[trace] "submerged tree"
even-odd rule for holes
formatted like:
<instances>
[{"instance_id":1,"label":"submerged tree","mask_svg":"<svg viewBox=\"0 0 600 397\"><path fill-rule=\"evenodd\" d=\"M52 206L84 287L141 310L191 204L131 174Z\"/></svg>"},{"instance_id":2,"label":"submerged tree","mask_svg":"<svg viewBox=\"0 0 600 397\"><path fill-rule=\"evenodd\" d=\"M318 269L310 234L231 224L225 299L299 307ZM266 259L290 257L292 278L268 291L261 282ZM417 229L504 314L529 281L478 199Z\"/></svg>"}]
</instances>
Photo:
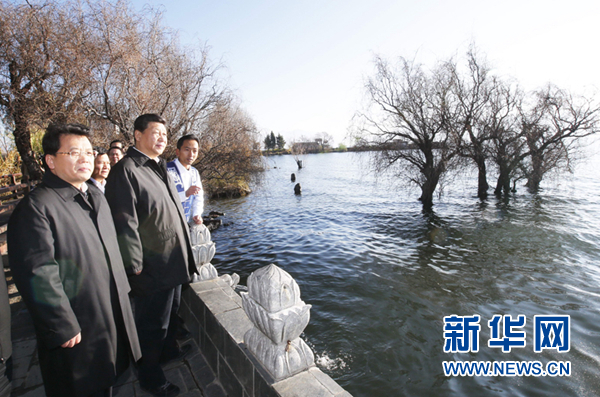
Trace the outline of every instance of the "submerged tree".
<instances>
[{"instance_id":1,"label":"submerged tree","mask_svg":"<svg viewBox=\"0 0 600 397\"><path fill-rule=\"evenodd\" d=\"M432 205L433 194L440 179L445 173L465 164L459 158L470 159L477 169L478 179L477 193L480 198L486 198L488 189L487 172L490 162L496 166L497 181L494 193L498 195L511 193L518 179L525 178L530 191L537 190L544 175L551 170L568 169L580 140L598 131L600 107L593 99L580 97L576 98L552 85L526 96L517 86L491 74L491 70L471 46L467 54L466 69L452 59L440 64L430 72L425 72L423 68L402 58L396 68L380 58L375 59L376 72L366 83L368 107L366 111L356 114L357 126L354 137L372 152L372 168L378 173L391 172L418 185L421 190L420 199L426 208Z\"/></svg>"},{"instance_id":2,"label":"submerged tree","mask_svg":"<svg viewBox=\"0 0 600 397\"><path fill-rule=\"evenodd\" d=\"M455 122L459 119L460 108L452 92L453 84L452 74L444 63L428 74L421 67L402 58L396 68L380 58L375 58L376 73L366 83L369 105L366 112L358 114L358 118L362 123L358 130L359 135L369 134L379 149L373 153L373 168L378 172L393 171L400 177L405 177L419 186L421 190L420 200L425 208L433 206L433 195L442 175L452 168L459 152L456 140L460 139Z\"/></svg>"},{"instance_id":3,"label":"submerged tree","mask_svg":"<svg viewBox=\"0 0 600 397\"><path fill-rule=\"evenodd\" d=\"M486 117L494 117L494 113L489 110L489 102L491 97L498 88L498 81L490 73L490 69L485 62L478 58L474 46L467 53L467 61L468 69L464 77L458 66L454 61L447 62L447 67L451 70L453 81L453 92L460 109L457 122L457 138L456 142L459 146L459 152L460 156L470 159L478 169L478 184L477 195L481 198L486 198L489 187L487 180L487 165L490 155L488 149L489 142L491 138L490 129L486 127Z\"/></svg>"},{"instance_id":4,"label":"submerged tree","mask_svg":"<svg viewBox=\"0 0 600 397\"><path fill-rule=\"evenodd\" d=\"M530 110L521 112L522 133L528 149L522 167L524 175L527 180L527 187L532 191L537 191L545 174L551 170L562 169L568 169L578 140L598 132L599 126L600 107L589 99L581 97L575 98L568 93L552 85L548 85L547 87L534 93L535 102Z\"/></svg>"}]
</instances>

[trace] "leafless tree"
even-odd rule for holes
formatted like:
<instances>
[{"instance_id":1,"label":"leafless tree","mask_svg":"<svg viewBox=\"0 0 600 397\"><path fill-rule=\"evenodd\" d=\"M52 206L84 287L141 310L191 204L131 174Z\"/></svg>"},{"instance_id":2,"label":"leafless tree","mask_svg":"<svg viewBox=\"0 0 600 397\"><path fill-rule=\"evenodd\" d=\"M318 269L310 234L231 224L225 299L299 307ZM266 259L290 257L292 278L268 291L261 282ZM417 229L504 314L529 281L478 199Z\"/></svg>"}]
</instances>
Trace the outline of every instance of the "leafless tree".
<instances>
[{"instance_id":1,"label":"leafless tree","mask_svg":"<svg viewBox=\"0 0 600 397\"><path fill-rule=\"evenodd\" d=\"M494 193L497 195L511 193L511 182L517 178L522 160L527 156L525 144L522 138L518 109L522 100L522 92L515 86L496 80L492 93L486 105L485 114L480 120L480 127L489 138L488 149L492 161L496 164L498 176Z\"/></svg>"},{"instance_id":2,"label":"leafless tree","mask_svg":"<svg viewBox=\"0 0 600 397\"><path fill-rule=\"evenodd\" d=\"M233 95L217 76L222 64L211 62L206 44L195 48L184 48L179 42L177 33L163 24L161 11L150 8L136 14L127 0L28 0L24 3L0 0L0 108L5 126L13 132L17 149L31 177L40 178L42 173L31 143L31 133L45 128L52 121L77 121L90 125L95 133L92 144L101 146L116 138L133 145L133 121L142 113L159 113L169 122L169 145L165 155L173 155L175 143L180 136L193 133L206 140L203 145L203 176L209 184L223 177L223 185L237 179L240 184L247 183L258 169L254 138L255 127L251 119L234 104Z\"/></svg>"},{"instance_id":3,"label":"leafless tree","mask_svg":"<svg viewBox=\"0 0 600 397\"><path fill-rule=\"evenodd\" d=\"M46 126L50 121L85 121L85 116L80 107L81 101L90 94L89 84L91 64L87 52L80 50L87 47L87 32L85 24L69 3L62 4L25 2L19 3L2 0L0 4L0 106L4 122L13 132L16 146L24 165L24 171L34 178L40 178L42 174L40 164L31 147L30 137L32 129Z\"/></svg>"},{"instance_id":4,"label":"leafless tree","mask_svg":"<svg viewBox=\"0 0 600 397\"><path fill-rule=\"evenodd\" d=\"M244 195L250 192L249 182L258 178L264 167L260 148L261 144L258 132L251 118L233 101L221 101L210 114L199 135L200 141L199 155L195 167L199 170L205 187L211 196L233 196Z\"/></svg>"},{"instance_id":5,"label":"leafless tree","mask_svg":"<svg viewBox=\"0 0 600 397\"><path fill-rule=\"evenodd\" d=\"M569 170L572 157L577 144L581 138L587 137L598 132L599 128L600 107L593 100L583 97L575 98L567 92L549 84L547 87L534 93L535 102L529 110L521 109L522 131L528 150L522 169L527 181L527 187L532 191L537 191L544 175L551 170L564 169Z\"/></svg>"},{"instance_id":6,"label":"leafless tree","mask_svg":"<svg viewBox=\"0 0 600 397\"><path fill-rule=\"evenodd\" d=\"M299 169L303 168L304 157L307 152L307 139L303 137L299 139L295 139L291 141L290 146L290 150L294 160L297 164Z\"/></svg>"},{"instance_id":7,"label":"leafless tree","mask_svg":"<svg viewBox=\"0 0 600 397\"><path fill-rule=\"evenodd\" d=\"M447 63L447 67L451 71L454 82L453 87L454 95L459 105L459 118L456 122L456 133L459 138L455 141L460 145L459 150L460 155L473 161L478 171L478 197L486 198L489 187L487 180L487 162L489 158L488 143L491 138L490 131L486 126L485 117L495 117L494 112L490 112L489 106L491 97L500 86L497 79L490 75L490 70L485 61L481 60L474 46L471 46L467 54L467 70L464 74L455 62L451 61Z\"/></svg>"},{"instance_id":8,"label":"leafless tree","mask_svg":"<svg viewBox=\"0 0 600 397\"><path fill-rule=\"evenodd\" d=\"M442 64L428 73L420 66L401 57L396 68L380 57L375 58L376 74L369 78L366 84L369 106L366 111L358 114L356 118L360 123L357 133L362 136L369 135L379 150L373 152L373 166L376 172L392 171L399 177L406 177L421 188L420 200L425 208L432 207L434 192L442 175L454 166L458 153L456 140L461 138L457 122L461 109L453 93L453 76L446 64Z\"/></svg>"},{"instance_id":9,"label":"leafless tree","mask_svg":"<svg viewBox=\"0 0 600 397\"><path fill-rule=\"evenodd\" d=\"M116 127L106 129L111 136L115 130L126 142L133 143L133 120L142 113L159 113L169 121L169 139L172 144L180 136L199 131L211 111L219 101L229 95L227 88L220 84L216 76L221 64L212 65L208 56L208 49L205 45L199 49L182 47L179 43L177 33L163 26L161 12L148 8L144 14L133 14L126 2L110 3L89 3L92 21L105 50L95 69L98 75L96 95L87 102L88 111Z\"/></svg>"}]
</instances>

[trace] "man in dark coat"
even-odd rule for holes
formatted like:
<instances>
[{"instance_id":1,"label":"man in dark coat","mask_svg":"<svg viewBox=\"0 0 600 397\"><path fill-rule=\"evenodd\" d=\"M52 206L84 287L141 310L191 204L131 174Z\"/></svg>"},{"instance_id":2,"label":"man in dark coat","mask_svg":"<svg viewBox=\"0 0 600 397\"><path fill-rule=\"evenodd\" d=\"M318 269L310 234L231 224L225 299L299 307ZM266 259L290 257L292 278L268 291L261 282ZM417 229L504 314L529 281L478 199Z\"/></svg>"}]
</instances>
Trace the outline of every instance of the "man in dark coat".
<instances>
[{"instance_id":1,"label":"man in dark coat","mask_svg":"<svg viewBox=\"0 0 600 397\"><path fill-rule=\"evenodd\" d=\"M87 128L80 125L50 125L42 141L46 171L42 183L20 202L10 218L8 228L8 245L9 261L16 285L33 319L37 337L40 366L47 396L65 397L106 396L112 394L112 385L129 364L130 355L137 361L141 355L128 293L130 289L119 252L117 238L109 207L101 191L84 183L90 178L93 167L93 152Z\"/></svg>"},{"instance_id":2,"label":"man in dark coat","mask_svg":"<svg viewBox=\"0 0 600 397\"><path fill-rule=\"evenodd\" d=\"M11 333L11 314L7 289L6 279L3 270L0 276L0 397L9 397L11 390L11 364L10 366L12 352Z\"/></svg>"},{"instance_id":3,"label":"man in dark coat","mask_svg":"<svg viewBox=\"0 0 600 397\"><path fill-rule=\"evenodd\" d=\"M190 243L189 232L177 190L167 173L165 161L159 158L166 146L167 140L166 121L155 113L139 116L134 125L135 147L129 148L125 157L114 166L107 179L106 196L112 211L124 264L132 290L131 294L136 324L143 355L138 367L138 376L141 388L157 396L172 396L178 394L179 388L167 380L160 364L184 355L189 346L179 349L175 339L176 324L176 311L179 305L182 284L189 282L190 274L196 270Z\"/></svg>"}]
</instances>

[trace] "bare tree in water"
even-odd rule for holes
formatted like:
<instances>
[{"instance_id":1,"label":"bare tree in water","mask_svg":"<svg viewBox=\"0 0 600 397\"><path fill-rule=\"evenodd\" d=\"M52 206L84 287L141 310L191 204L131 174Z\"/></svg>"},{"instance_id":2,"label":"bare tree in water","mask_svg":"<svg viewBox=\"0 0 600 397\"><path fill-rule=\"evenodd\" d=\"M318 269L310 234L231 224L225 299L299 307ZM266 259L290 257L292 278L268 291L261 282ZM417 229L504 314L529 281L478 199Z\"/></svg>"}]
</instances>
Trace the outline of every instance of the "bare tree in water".
<instances>
[{"instance_id":1,"label":"bare tree in water","mask_svg":"<svg viewBox=\"0 0 600 397\"><path fill-rule=\"evenodd\" d=\"M458 158L470 159L478 172L478 196L485 199L488 189L487 170L490 163L495 165L497 176L495 195L510 194L517 180L525 177L529 190L536 191L546 172L568 169L581 139L598 132L600 108L592 98L574 97L567 92L551 85L528 95L524 94L516 85L491 74L491 69L471 46L467 54L466 69L452 59L427 72L421 66L402 58L396 66L380 58L375 59L376 72L366 82L368 108L355 116L354 138L372 151L372 168L378 173L391 172L418 185L421 190L420 200L425 208L433 205L433 195L440 180L445 174L463 164Z\"/></svg>"},{"instance_id":2,"label":"bare tree in water","mask_svg":"<svg viewBox=\"0 0 600 397\"><path fill-rule=\"evenodd\" d=\"M534 93L535 102L530 110L522 110L522 133L527 145L527 155L522 166L523 173L527 180L526 186L532 191L537 191L545 174L552 170L571 169L570 165L580 139L587 137L598 132L599 126L600 107L588 98L580 97L575 98L567 92L549 84L547 87Z\"/></svg>"},{"instance_id":3,"label":"bare tree in water","mask_svg":"<svg viewBox=\"0 0 600 397\"><path fill-rule=\"evenodd\" d=\"M451 72L454 80L453 89L455 97L458 102L460 110L457 122L457 134L464 139L457 139L456 142L459 146L459 152L461 156L471 160L477 169L478 173L478 180L477 195L481 198L487 197L489 186L487 179L487 164L490 158L489 144L492 137L490 129L486 127L486 117L494 117L494 113L489 108L491 97L499 87L499 82L495 77L490 75L490 69L486 62L479 57L473 45L467 53L467 69L464 74L456 62L448 62L447 65Z\"/></svg>"},{"instance_id":4,"label":"bare tree in water","mask_svg":"<svg viewBox=\"0 0 600 397\"><path fill-rule=\"evenodd\" d=\"M401 178L406 178L420 187L421 193L419 199L425 208L433 206L433 196L441 177L455 165L459 153L457 141L462 138L457 123L461 109L453 92L453 76L447 64L442 64L428 73L420 66L401 57L397 65L391 65L379 56L375 60L376 73L368 79L366 86L368 106L366 111L357 114L356 119L360 124L356 132L358 136L368 136L378 150L373 152L373 166L376 173L391 172Z\"/></svg>"}]
</instances>

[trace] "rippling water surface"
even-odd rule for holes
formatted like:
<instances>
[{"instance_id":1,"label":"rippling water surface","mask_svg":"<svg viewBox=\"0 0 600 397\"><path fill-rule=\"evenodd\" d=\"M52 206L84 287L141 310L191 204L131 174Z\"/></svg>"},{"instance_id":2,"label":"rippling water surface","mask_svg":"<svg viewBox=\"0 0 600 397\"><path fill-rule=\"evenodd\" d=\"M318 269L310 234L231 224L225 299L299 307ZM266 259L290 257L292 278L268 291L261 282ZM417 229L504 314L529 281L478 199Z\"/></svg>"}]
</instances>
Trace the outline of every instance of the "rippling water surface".
<instances>
[{"instance_id":1,"label":"rippling water surface","mask_svg":"<svg viewBox=\"0 0 600 397\"><path fill-rule=\"evenodd\" d=\"M225 212L225 226L212 234L218 250L213 262L221 273L238 272L244 285L247 276L256 269L273 262L291 274L300 285L303 301L312 305L311 320L303 336L316 354L318 365L354 396L596 396L600 389L600 182L594 167L579 170L577 174L545 188L539 195L531 195L523 188L507 201L493 197L484 202L474 197L476 182L468 177L460 178L445 189L445 194L434 206L433 214L423 213L415 191L392 189L364 173L365 154L335 153L305 156L305 168L298 170L291 156L270 156L264 184L247 198L211 201L208 208ZM571 377L444 377L441 362L450 360L509 361L571 361ZM567 314L571 316L571 347L569 353L533 352L533 316L540 314ZM481 314L480 348L478 353L443 354L443 316ZM526 315L527 346L508 353L486 346L490 335L487 322L495 314ZM302 196L294 196L290 176L293 171L302 186Z\"/></svg>"}]
</instances>

